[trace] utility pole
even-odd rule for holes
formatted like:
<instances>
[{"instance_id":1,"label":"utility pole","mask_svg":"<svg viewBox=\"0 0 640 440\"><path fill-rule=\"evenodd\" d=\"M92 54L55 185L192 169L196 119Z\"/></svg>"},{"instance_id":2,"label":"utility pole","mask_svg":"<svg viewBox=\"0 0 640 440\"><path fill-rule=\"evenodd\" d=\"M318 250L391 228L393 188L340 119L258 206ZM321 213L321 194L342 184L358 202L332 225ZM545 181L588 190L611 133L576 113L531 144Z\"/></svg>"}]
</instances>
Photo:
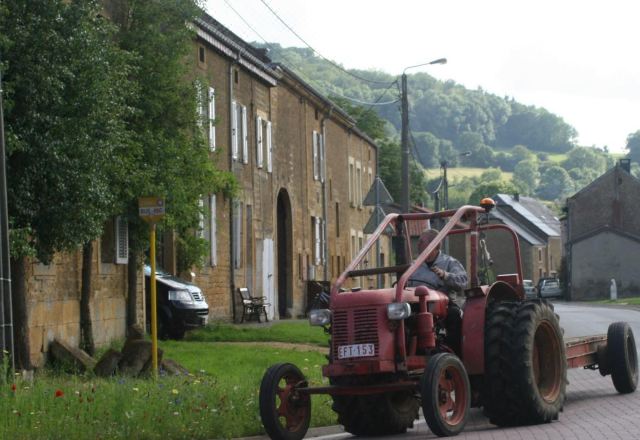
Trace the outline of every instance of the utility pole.
<instances>
[{"instance_id":1,"label":"utility pole","mask_svg":"<svg viewBox=\"0 0 640 440\"><path fill-rule=\"evenodd\" d=\"M402 113L401 122L402 126L401 131L402 160L401 165L402 178L401 193L401 212L405 213L409 212L410 189L409 180L409 156L410 152L409 148L408 135L409 127L407 85L407 75L403 72L401 80L401 105Z\"/></svg>"},{"instance_id":2,"label":"utility pole","mask_svg":"<svg viewBox=\"0 0 640 440\"><path fill-rule=\"evenodd\" d=\"M401 211L408 214L410 208L409 160L410 153L409 146L409 118L408 99L406 71L409 69L422 66L436 64L447 64L447 58L440 58L430 62L407 67L403 71L401 78L401 121L402 125L401 130L401 161Z\"/></svg>"},{"instance_id":3,"label":"utility pole","mask_svg":"<svg viewBox=\"0 0 640 440\"><path fill-rule=\"evenodd\" d=\"M11 357L10 365L13 372L15 369L15 362L13 332L13 319L10 262L9 255L8 205L7 201L6 158L6 151L4 137L3 96L1 63L0 61L0 242L0 317L1 331L0 340L2 344L0 355L2 360L7 352Z\"/></svg>"}]
</instances>

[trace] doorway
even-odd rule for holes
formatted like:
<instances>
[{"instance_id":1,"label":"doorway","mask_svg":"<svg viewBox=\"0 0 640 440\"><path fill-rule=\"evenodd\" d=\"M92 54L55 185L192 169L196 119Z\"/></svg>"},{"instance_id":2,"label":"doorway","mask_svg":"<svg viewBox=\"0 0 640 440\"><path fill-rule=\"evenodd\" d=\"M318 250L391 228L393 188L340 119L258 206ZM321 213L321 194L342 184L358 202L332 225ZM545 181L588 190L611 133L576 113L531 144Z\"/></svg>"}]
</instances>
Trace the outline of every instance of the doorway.
<instances>
[{"instance_id":1,"label":"doorway","mask_svg":"<svg viewBox=\"0 0 640 440\"><path fill-rule=\"evenodd\" d=\"M277 266L277 276L278 306L277 311L280 319L285 319L291 317L287 310L293 306L292 287L293 260L292 239L292 220L291 205L289 195L285 189L281 189L278 195L277 202Z\"/></svg>"}]
</instances>

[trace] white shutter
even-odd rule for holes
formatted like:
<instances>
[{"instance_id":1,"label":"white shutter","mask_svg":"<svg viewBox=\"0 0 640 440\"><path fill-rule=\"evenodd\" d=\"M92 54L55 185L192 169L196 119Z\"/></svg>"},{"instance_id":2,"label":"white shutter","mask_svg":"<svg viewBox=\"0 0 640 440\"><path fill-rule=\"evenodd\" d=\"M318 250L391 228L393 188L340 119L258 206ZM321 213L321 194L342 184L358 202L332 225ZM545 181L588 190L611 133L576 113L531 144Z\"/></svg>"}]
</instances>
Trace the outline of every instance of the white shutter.
<instances>
[{"instance_id":1,"label":"white shutter","mask_svg":"<svg viewBox=\"0 0 640 440\"><path fill-rule=\"evenodd\" d=\"M325 168L325 147L324 136L321 135L323 134L318 133L318 143L320 147L319 162L319 167L320 179L324 184L326 171Z\"/></svg>"},{"instance_id":2,"label":"white shutter","mask_svg":"<svg viewBox=\"0 0 640 440\"><path fill-rule=\"evenodd\" d=\"M204 222L205 218L204 217L204 201L201 197L198 201L199 210L198 213L199 218L198 229L196 232L196 236L199 238L204 238L205 236L205 232L204 228L205 224Z\"/></svg>"},{"instance_id":3,"label":"white shutter","mask_svg":"<svg viewBox=\"0 0 640 440\"><path fill-rule=\"evenodd\" d=\"M242 203L236 200L234 203L234 210L235 218L233 219L234 223L233 248L233 254L234 267L237 269L241 268L242 264L242 220Z\"/></svg>"},{"instance_id":4,"label":"white shutter","mask_svg":"<svg viewBox=\"0 0 640 440\"><path fill-rule=\"evenodd\" d=\"M216 142L215 111L215 91L213 87L209 87L208 100L208 112L209 134L209 147L210 151L215 151L216 147Z\"/></svg>"},{"instance_id":5,"label":"white shutter","mask_svg":"<svg viewBox=\"0 0 640 440\"><path fill-rule=\"evenodd\" d=\"M259 115L256 118L256 162L258 168L262 168L263 164L263 149L262 119Z\"/></svg>"},{"instance_id":6,"label":"white shutter","mask_svg":"<svg viewBox=\"0 0 640 440\"><path fill-rule=\"evenodd\" d=\"M320 233L321 228L320 225L320 217L314 217L314 236L315 246L314 250L315 264L318 265L321 263L321 247L320 242L321 238Z\"/></svg>"},{"instance_id":7,"label":"white shutter","mask_svg":"<svg viewBox=\"0 0 640 440\"><path fill-rule=\"evenodd\" d=\"M196 89L196 106L197 120L196 122L199 128L203 126L203 109L204 103L202 86L201 82L196 80L194 84Z\"/></svg>"},{"instance_id":8,"label":"white shutter","mask_svg":"<svg viewBox=\"0 0 640 440\"><path fill-rule=\"evenodd\" d=\"M313 145L313 170L314 180L318 180L319 178L318 165L318 147L319 149L318 143L317 132L313 131L312 135Z\"/></svg>"},{"instance_id":9,"label":"white shutter","mask_svg":"<svg viewBox=\"0 0 640 440\"><path fill-rule=\"evenodd\" d=\"M232 134L231 151L233 160L237 160L238 154L238 126L237 109L237 105L236 101L232 101L231 111L232 129Z\"/></svg>"},{"instance_id":10,"label":"white shutter","mask_svg":"<svg viewBox=\"0 0 640 440\"><path fill-rule=\"evenodd\" d=\"M216 202L216 195L212 194L209 198L210 216L210 248L211 266L217 266L217 235Z\"/></svg>"},{"instance_id":11,"label":"white shutter","mask_svg":"<svg viewBox=\"0 0 640 440\"><path fill-rule=\"evenodd\" d=\"M129 255L128 240L128 223L126 217L122 216L118 216L115 220L116 258L116 264L128 264Z\"/></svg>"},{"instance_id":12,"label":"white shutter","mask_svg":"<svg viewBox=\"0 0 640 440\"><path fill-rule=\"evenodd\" d=\"M268 120L266 129L267 157L267 170L270 174L272 171L272 125L270 121L269 122Z\"/></svg>"},{"instance_id":13,"label":"white shutter","mask_svg":"<svg viewBox=\"0 0 640 440\"><path fill-rule=\"evenodd\" d=\"M323 265L326 261L326 237L325 233L326 227L326 221L325 219L321 219L321 229L320 227L321 235L321 261Z\"/></svg>"},{"instance_id":14,"label":"white shutter","mask_svg":"<svg viewBox=\"0 0 640 440\"><path fill-rule=\"evenodd\" d=\"M246 106L241 106L241 113L242 135L242 141L243 161L244 165L248 163L248 141L247 118L247 110Z\"/></svg>"}]
</instances>

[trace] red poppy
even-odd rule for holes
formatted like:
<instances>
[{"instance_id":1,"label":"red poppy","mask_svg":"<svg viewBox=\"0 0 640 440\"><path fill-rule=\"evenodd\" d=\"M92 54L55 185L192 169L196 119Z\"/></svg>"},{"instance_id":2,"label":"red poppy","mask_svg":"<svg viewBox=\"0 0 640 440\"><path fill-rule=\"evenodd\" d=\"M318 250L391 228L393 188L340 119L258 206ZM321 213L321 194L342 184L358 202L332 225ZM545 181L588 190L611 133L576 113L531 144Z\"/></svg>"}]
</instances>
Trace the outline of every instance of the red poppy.
<instances>
[{"instance_id":1,"label":"red poppy","mask_svg":"<svg viewBox=\"0 0 640 440\"><path fill-rule=\"evenodd\" d=\"M58 397L62 397L64 396L64 392L62 390L58 389L55 391L55 395L56 399Z\"/></svg>"},{"instance_id":2,"label":"red poppy","mask_svg":"<svg viewBox=\"0 0 640 440\"><path fill-rule=\"evenodd\" d=\"M16 385L15 383L11 385L11 391L15 392L16 390Z\"/></svg>"}]
</instances>

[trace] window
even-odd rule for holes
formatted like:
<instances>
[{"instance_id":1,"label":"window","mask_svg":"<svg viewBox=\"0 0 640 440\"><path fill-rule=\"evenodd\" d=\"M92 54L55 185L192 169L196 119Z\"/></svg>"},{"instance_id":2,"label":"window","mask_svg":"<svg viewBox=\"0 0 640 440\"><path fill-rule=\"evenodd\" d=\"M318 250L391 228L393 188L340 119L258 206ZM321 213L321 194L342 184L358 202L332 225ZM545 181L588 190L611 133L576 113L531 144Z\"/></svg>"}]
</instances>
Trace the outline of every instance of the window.
<instances>
[{"instance_id":1,"label":"window","mask_svg":"<svg viewBox=\"0 0 640 440\"><path fill-rule=\"evenodd\" d=\"M199 62L201 63L205 63L205 49L203 46L199 46Z\"/></svg>"},{"instance_id":2,"label":"window","mask_svg":"<svg viewBox=\"0 0 640 440\"><path fill-rule=\"evenodd\" d=\"M336 230L336 237L340 237L340 213L339 204L337 201L335 204L335 214L336 220L335 218Z\"/></svg>"},{"instance_id":3,"label":"window","mask_svg":"<svg viewBox=\"0 0 640 440\"><path fill-rule=\"evenodd\" d=\"M216 147L216 142L215 111L215 90L213 87L209 87L208 96L208 135L209 147L210 151L215 151Z\"/></svg>"},{"instance_id":4,"label":"window","mask_svg":"<svg viewBox=\"0 0 640 440\"><path fill-rule=\"evenodd\" d=\"M318 132L314 130L312 133L313 157L313 170L314 180L324 182L325 175L324 154L324 141L322 135Z\"/></svg>"},{"instance_id":5,"label":"window","mask_svg":"<svg viewBox=\"0 0 640 440\"><path fill-rule=\"evenodd\" d=\"M355 177L355 163L353 158L349 156L348 173L348 183L349 187L348 191L349 195L349 201L352 207L355 207L355 185L354 181Z\"/></svg>"},{"instance_id":6,"label":"window","mask_svg":"<svg viewBox=\"0 0 640 440\"><path fill-rule=\"evenodd\" d=\"M264 159L266 156L266 167L268 172L272 173L272 125L270 121L266 120L259 116L256 116L256 163L258 168L263 168L264 164Z\"/></svg>"},{"instance_id":7,"label":"window","mask_svg":"<svg viewBox=\"0 0 640 440\"><path fill-rule=\"evenodd\" d=\"M356 238L357 240L356 231L352 229L351 229L350 233L351 241L350 240L351 247L350 251L351 255L351 260L353 260L354 259L357 252L357 243Z\"/></svg>"},{"instance_id":8,"label":"window","mask_svg":"<svg viewBox=\"0 0 640 440\"><path fill-rule=\"evenodd\" d=\"M206 101L204 95L203 84L197 80L195 81L196 97L197 124L201 129L207 117L207 112Z\"/></svg>"},{"instance_id":9,"label":"window","mask_svg":"<svg viewBox=\"0 0 640 440\"><path fill-rule=\"evenodd\" d=\"M247 118L247 111L246 106L240 104L233 100L232 105L231 113L232 121L232 160L237 161L241 154L243 163L248 163L248 141Z\"/></svg>"},{"instance_id":10,"label":"window","mask_svg":"<svg viewBox=\"0 0 640 440\"><path fill-rule=\"evenodd\" d=\"M355 198L354 202L357 207L362 207L362 203L363 199L362 194L362 170L360 162L356 162L356 166L355 187Z\"/></svg>"},{"instance_id":11,"label":"window","mask_svg":"<svg viewBox=\"0 0 640 440\"><path fill-rule=\"evenodd\" d=\"M319 265L324 263L326 258L325 253L324 224L325 224L323 218L311 216L311 220L312 226L314 245L314 264Z\"/></svg>"},{"instance_id":12,"label":"window","mask_svg":"<svg viewBox=\"0 0 640 440\"><path fill-rule=\"evenodd\" d=\"M196 232L196 236L200 238L205 238L205 224L204 205L204 201L201 197L198 202L199 208L199 221L198 228Z\"/></svg>"},{"instance_id":13,"label":"window","mask_svg":"<svg viewBox=\"0 0 640 440\"><path fill-rule=\"evenodd\" d=\"M232 260L235 268L237 269L242 267L242 229L243 225L242 218L242 211L243 207L241 202L236 199L233 203L233 235L232 239L233 247L233 253Z\"/></svg>"},{"instance_id":14,"label":"window","mask_svg":"<svg viewBox=\"0 0 640 440\"><path fill-rule=\"evenodd\" d=\"M128 240L128 222L125 216L118 216L115 220L115 234L116 238L115 242L116 246L116 264L128 264L129 255Z\"/></svg>"},{"instance_id":15,"label":"window","mask_svg":"<svg viewBox=\"0 0 640 440\"><path fill-rule=\"evenodd\" d=\"M538 248L538 258L539 262L542 262L542 248Z\"/></svg>"},{"instance_id":16,"label":"window","mask_svg":"<svg viewBox=\"0 0 640 440\"><path fill-rule=\"evenodd\" d=\"M216 204L217 202L215 193L209 196L209 212L210 216L209 221L209 232L210 254L210 262L211 266L216 266L217 264L217 208Z\"/></svg>"}]
</instances>

